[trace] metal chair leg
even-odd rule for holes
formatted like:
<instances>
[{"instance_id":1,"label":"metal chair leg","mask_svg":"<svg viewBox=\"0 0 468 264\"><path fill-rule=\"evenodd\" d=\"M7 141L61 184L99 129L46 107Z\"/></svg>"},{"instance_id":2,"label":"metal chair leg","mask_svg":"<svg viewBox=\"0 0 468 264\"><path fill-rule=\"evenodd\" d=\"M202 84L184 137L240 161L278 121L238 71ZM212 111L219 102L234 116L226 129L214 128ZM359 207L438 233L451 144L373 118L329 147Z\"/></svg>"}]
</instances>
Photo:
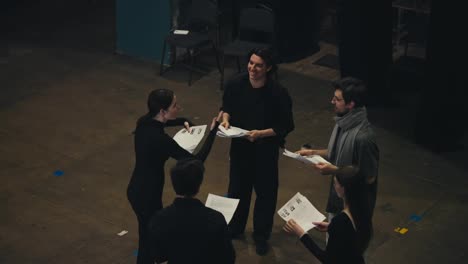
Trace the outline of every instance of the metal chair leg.
<instances>
[{"instance_id":1,"label":"metal chair leg","mask_svg":"<svg viewBox=\"0 0 468 264\"><path fill-rule=\"evenodd\" d=\"M188 85L191 86L192 76L194 61L194 57L192 53L194 51L190 49L187 49L187 54L188 52L190 62L189 77Z\"/></svg>"},{"instance_id":2,"label":"metal chair leg","mask_svg":"<svg viewBox=\"0 0 468 264\"><path fill-rule=\"evenodd\" d=\"M224 79L225 63L225 56L223 52L222 54L221 63L222 63L221 67L223 67L219 69L221 69L220 87L220 90L224 90Z\"/></svg>"},{"instance_id":3,"label":"metal chair leg","mask_svg":"<svg viewBox=\"0 0 468 264\"><path fill-rule=\"evenodd\" d=\"M404 57L407 57L407 55L409 43L408 39L407 38L405 42L404 53Z\"/></svg>"},{"instance_id":4,"label":"metal chair leg","mask_svg":"<svg viewBox=\"0 0 468 264\"><path fill-rule=\"evenodd\" d=\"M221 70L219 58L219 54L215 44L213 42L213 49L215 53L216 59L217 67L220 73L221 73Z\"/></svg>"},{"instance_id":5,"label":"metal chair leg","mask_svg":"<svg viewBox=\"0 0 468 264\"><path fill-rule=\"evenodd\" d=\"M160 70L159 74L161 77L164 72L164 63L165 55L166 45L166 41L164 41L163 46L160 65Z\"/></svg>"}]
</instances>

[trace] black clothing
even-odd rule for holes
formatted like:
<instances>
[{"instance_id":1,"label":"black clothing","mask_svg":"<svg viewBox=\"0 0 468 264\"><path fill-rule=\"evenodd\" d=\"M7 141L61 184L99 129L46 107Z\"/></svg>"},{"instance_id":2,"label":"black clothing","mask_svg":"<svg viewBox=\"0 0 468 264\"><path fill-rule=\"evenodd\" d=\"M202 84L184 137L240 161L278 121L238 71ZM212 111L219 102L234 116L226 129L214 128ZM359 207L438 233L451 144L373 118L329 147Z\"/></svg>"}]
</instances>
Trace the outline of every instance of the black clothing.
<instances>
[{"instance_id":1,"label":"black clothing","mask_svg":"<svg viewBox=\"0 0 468 264\"><path fill-rule=\"evenodd\" d=\"M210 208L204 206L198 199L186 198L176 198L173 204L157 212L151 219L149 226L152 243L155 249L154 253L157 263L167 261L171 264L202 263L230 264L235 262L235 253L224 216L220 213Z\"/></svg>"},{"instance_id":2,"label":"black clothing","mask_svg":"<svg viewBox=\"0 0 468 264\"><path fill-rule=\"evenodd\" d=\"M268 143L275 143L283 148L287 134L294 130L294 124L292 112L292 100L287 90L279 84L271 80L262 88L253 88L250 83L248 73L243 73L236 76L225 84L222 110L230 115L230 124L234 126L249 130L259 130L271 128L275 131L277 136L260 139L260 141L268 141Z\"/></svg>"},{"instance_id":3,"label":"black clothing","mask_svg":"<svg viewBox=\"0 0 468 264\"><path fill-rule=\"evenodd\" d=\"M206 140L202 148L195 156L190 153L181 147L168 135L164 131L165 124L153 119L148 119L139 123L134 133L134 138L136 161L133 173L127 189L127 196L130 203L137 216L139 225L139 250L137 264L154 263L149 259L148 244L148 234L147 227L150 217L158 210L162 209L162 195L164 183L164 167L166 160L170 157L176 159L180 159L194 157L203 161L205 160L213 144L217 129L212 130ZM180 118L167 123L173 125L181 125L187 120Z\"/></svg>"},{"instance_id":4,"label":"black clothing","mask_svg":"<svg viewBox=\"0 0 468 264\"><path fill-rule=\"evenodd\" d=\"M256 193L256 197L253 215L254 235L254 240L268 240L273 226L273 220L276 208L278 185L278 146L274 144L251 143L245 139L233 139L231 144L230 157L230 178L228 190L228 197L240 199L237 209L229 225L230 231L234 234L240 234L244 232L249 213L252 190L253 187Z\"/></svg>"},{"instance_id":5,"label":"black clothing","mask_svg":"<svg viewBox=\"0 0 468 264\"><path fill-rule=\"evenodd\" d=\"M269 239L273 224L273 219L276 207L278 184L278 161L279 147L284 145L286 135L294 129L294 125L292 113L292 102L287 90L277 83L269 80L263 88L253 88L250 83L248 75L244 73L239 75L227 82L224 93L222 110L230 115L230 125L249 130L260 130L272 128L277 136L261 138L252 143L244 138L235 138L231 140L230 157L230 179L228 191L228 197L240 199L238 207L229 225L230 231L234 235L244 233L249 211L252 189L254 187L257 197L254 210L254 239L264 241Z\"/></svg>"},{"instance_id":6,"label":"black clothing","mask_svg":"<svg viewBox=\"0 0 468 264\"><path fill-rule=\"evenodd\" d=\"M361 264L365 263L362 255L356 247L357 241L356 232L351 221L346 213L342 212L334 217L329 225L328 230L329 237L325 252L320 248L312 239L308 234L303 235L300 240L309 251L323 263L330 264Z\"/></svg>"}]
</instances>

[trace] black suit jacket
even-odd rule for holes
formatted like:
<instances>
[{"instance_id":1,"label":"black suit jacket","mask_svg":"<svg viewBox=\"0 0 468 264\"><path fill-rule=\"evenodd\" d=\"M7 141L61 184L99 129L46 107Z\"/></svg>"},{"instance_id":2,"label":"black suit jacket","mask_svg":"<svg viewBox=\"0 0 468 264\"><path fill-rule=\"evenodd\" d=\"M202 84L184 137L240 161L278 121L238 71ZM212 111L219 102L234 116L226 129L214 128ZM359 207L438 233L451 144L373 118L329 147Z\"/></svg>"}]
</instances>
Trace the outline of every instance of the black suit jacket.
<instances>
[{"instance_id":1,"label":"black suit jacket","mask_svg":"<svg viewBox=\"0 0 468 264\"><path fill-rule=\"evenodd\" d=\"M197 199L187 198L176 198L173 204L155 213L150 222L149 227L153 249L153 254L157 262L162 262L167 261L172 264L183 263L235 263L235 253L224 216L220 213L212 209L207 207Z\"/></svg>"}]
</instances>

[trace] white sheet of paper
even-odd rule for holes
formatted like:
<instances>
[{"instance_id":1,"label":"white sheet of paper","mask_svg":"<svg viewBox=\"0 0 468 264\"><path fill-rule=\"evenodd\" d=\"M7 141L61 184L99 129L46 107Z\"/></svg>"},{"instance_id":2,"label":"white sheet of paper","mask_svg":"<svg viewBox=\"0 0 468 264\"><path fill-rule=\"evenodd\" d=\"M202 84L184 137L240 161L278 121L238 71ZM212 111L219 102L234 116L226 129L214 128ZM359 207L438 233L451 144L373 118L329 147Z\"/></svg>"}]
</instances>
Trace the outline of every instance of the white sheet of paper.
<instances>
[{"instance_id":1,"label":"white sheet of paper","mask_svg":"<svg viewBox=\"0 0 468 264\"><path fill-rule=\"evenodd\" d=\"M191 131L190 133L184 128L177 132L175 136L173 138L181 147L185 149L191 153L194 151L203 138L206 130L207 125L202 125L198 126L193 126L191 127Z\"/></svg>"},{"instance_id":2,"label":"white sheet of paper","mask_svg":"<svg viewBox=\"0 0 468 264\"><path fill-rule=\"evenodd\" d=\"M284 155L295 159L307 164L312 163L312 164L325 163L329 164L331 162L329 162L322 157L318 155L304 156L300 156L302 155L286 150L288 149L284 149L283 154Z\"/></svg>"},{"instance_id":3,"label":"white sheet of paper","mask_svg":"<svg viewBox=\"0 0 468 264\"><path fill-rule=\"evenodd\" d=\"M128 233L128 231L126 230L122 230L121 232L117 233L118 236L122 236Z\"/></svg>"},{"instance_id":4,"label":"white sheet of paper","mask_svg":"<svg viewBox=\"0 0 468 264\"><path fill-rule=\"evenodd\" d=\"M314 164L323 163L329 164L331 162L329 162L319 155L313 155L305 157L306 159L307 160Z\"/></svg>"},{"instance_id":5,"label":"white sheet of paper","mask_svg":"<svg viewBox=\"0 0 468 264\"><path fill-rule=\"evenodd\" d=\"M219 125L218 128L219 129L217 133L218 136L222 137L233 138L238 137L242 137L246 135L249 131L244 129L232 126L229 127L229 129L224 128L223 126Z\"/></svg>"},{"instance_id":6,"label":"white sheet of paper","mask_svg":"<svg viewBox=\"0 0 468 264\"><path fill-rule=\"evenodd\" d=\"M205 206L215 210L223 214L224 218L225 216L226 224L230 222L239 203L239 199L228 198L221 196L216 195L209 193L206 201Z\"/></svg>"},{"instance_id":7,"label":"white sheet of paper","mask_svg":"<svg viewBox=\"0 0 468 264\"><path fill-rule=\"evenodd\" d=\"M187 30L174 30L173 34L174 33L175 34L182 35L186 35L190 32Z\"/></svg>"},{"instance_id":8,"label":"white sheet of paper","mask_svg":"<svg viewBox=\"0 0 468 264\"><path fill-rule=\"evenodd\" d=\"M311 223L313 222L321 222L327 218L315 208L306 197L302 195L299 192L291 198L277 213L286 221L293 219L303 228L305 233L316 226Z\"/></svg>"}]
</instances>

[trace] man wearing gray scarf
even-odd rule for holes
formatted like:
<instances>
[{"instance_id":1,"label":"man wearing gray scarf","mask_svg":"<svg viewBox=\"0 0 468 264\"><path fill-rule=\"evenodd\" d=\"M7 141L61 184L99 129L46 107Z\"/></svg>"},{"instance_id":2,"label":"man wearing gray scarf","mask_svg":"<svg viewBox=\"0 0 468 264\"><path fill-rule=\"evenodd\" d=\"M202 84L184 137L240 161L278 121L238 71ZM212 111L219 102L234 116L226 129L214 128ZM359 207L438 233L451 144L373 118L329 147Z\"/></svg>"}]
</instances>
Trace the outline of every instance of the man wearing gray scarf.
<instances>
[{"instance_id":1,"label":"man wearing gray scarf","mask_svg":"<svg viewBox=\"0 0 468 264\"><path fill-rule=\"evenodd\" d=\"M332 163L320 163L313 166L317 169L324 175L335 174L339 167L353 165L359 168L359 176L363 178L366 183L368 188L370 217L372 216L376 201L379 152L373 129L367 118L367 112L364 103L364 97L366 88L362 81L351 77L347 77L333 83L335 91L331 102L334 106L336 124L331 135L327 149L304 149L296 152L304 156L313 155L320 155L328 160ZM329 220L343 209L343 202L336 193L333 187L333 178L332 178L329 197L326 210L329 214Z\"/></svg>"}]
</instances>

